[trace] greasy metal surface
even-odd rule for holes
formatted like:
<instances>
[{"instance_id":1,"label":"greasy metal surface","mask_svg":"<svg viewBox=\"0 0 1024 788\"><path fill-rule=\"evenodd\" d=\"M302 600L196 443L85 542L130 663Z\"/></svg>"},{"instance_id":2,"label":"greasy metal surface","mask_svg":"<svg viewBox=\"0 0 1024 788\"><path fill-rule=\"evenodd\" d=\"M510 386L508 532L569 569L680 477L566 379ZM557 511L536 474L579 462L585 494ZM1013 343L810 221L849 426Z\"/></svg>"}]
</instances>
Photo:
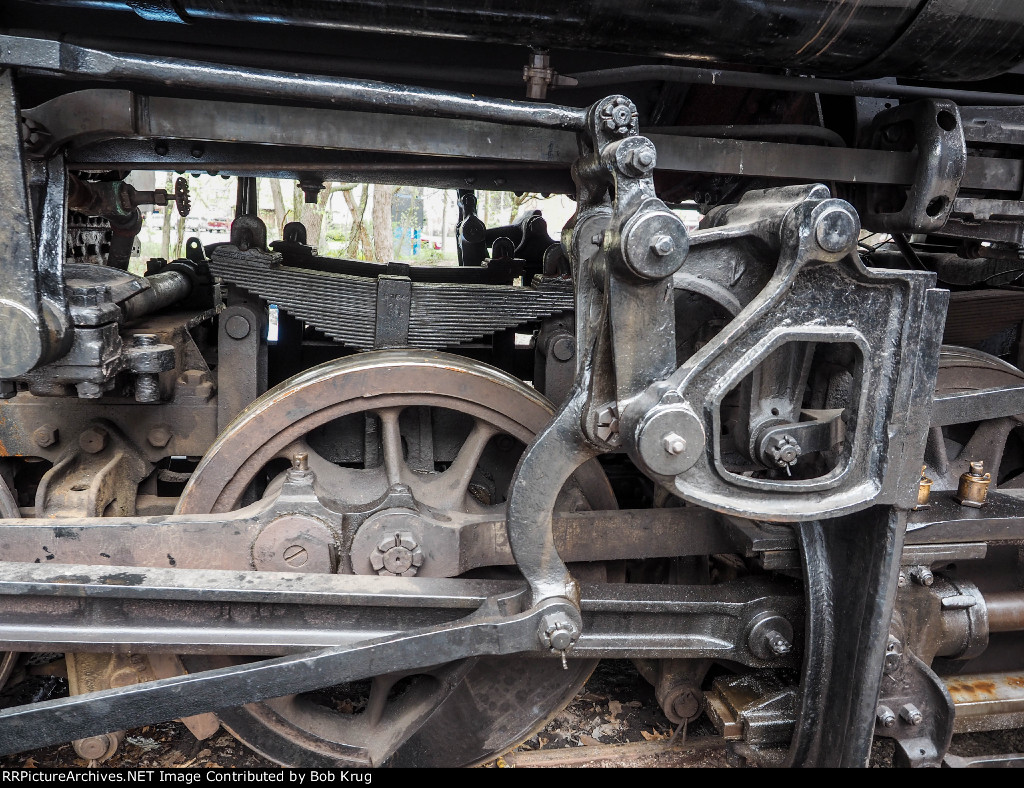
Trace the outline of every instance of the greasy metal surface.
<instances>
[{"instance_id":1,"label":"greasy metal surface","mask_svg":"<svg viewBox=\"0 0 1024 788\"><path fill-rule=\"evenodd\" d=\"M6 753L95 734L115 729L192 715L222 706L225 697L248 703L360 678L380 672L391 673L423 667L423 661L452 661L485 654L501 655L539 649L535 632L545 609L516 614L515 596L489 599L475 612L455 623L423 628L396 637L368 638L350 647L327 649L179 677L0 711L0 752Z\"/></svg>"},{"instance_id":2,"label":"greasy metal surface","mask_svg":"<svg viewBox=\"0 0 1024 788\"><path fill-rule=\"evenodd\" d=\"M984 601L987 611L989 630L993 632L1016 631L1024 630L1024 592L993 592L984 595Z\"/></svg>"},{"instance_id":3,"label":"greasy metal surface","mask_svg":"<svg viewBox=\"0 0 1024 788\"><path fill-rule=\"evenodd\" d=\"M888 109L874 117L870 133L870 146L874 148L918 151L917 169L911 188L902 194L868 188L863 194L861 217L866 227L891 232L923 233L939 230L947 221L966 168L967 152L962 124L956 104L948 101L924 100Z\"/></svg>"},{"instance_id":4,"label":"greasy metal surface","mask_svg":"<svg viewBox=\"0 0 1024 788\"><path fill-rule=\"evenodd\" d=\"M217 339L219 364L216 371L218 388L217 409L217 428L220 433L246 407L267 389L267 350L265 340L267 316L265 306L255 298L252 303L239 299L237 303L232 303L219 315Z\"/></svg>"},{"instance_id":5,"label":"greasy metal surface","mask_svg":"<svg viewBox=\"0 0 1024 788\"><path fill-rule=\"evenodd\" d=\"M904 651L899 668L884 676L877 702L900 712L894 726L876 725L876 735L895 739L897 746L895 761L897 766L910 767L938 767L954 733L954 719L957 712L946 683L911 651Z\"/></svg>"},{"instance_id":6,"label":"greasy metal surface","mask_svg":"<svg viewBox=\"0 0 1024 788\"><path fill-rule=\"evenodd\" d=\"M931 288L931 275L865 269L858 257L818 247L812 227L829 210L841 210L823 187L805 187L752 194L720 219L722 225L693 233L691 257L715 253L736 234L753 234L778 249L779 268L769 284L728 327L670 377L666 385L700 417L709 442L696 450L693 466L676 476L670 487L677 495L720 511L773 520L790 521L857 510L873 502L891 502L916 490L921 465L915 461L924 444L925 426L908 415L926 412L928 403L921 390L922 382L934 380L938 357L937 322L941 323L942 292ZM803 481L781 481L746 478L727 471L720 459L721 410L723 397L774 350L791 341L845 342L858 346L865 363L861 366L855 430L848 430L842 463L824 477ZM880 457L875 448L885 440L892 455ZM774 216L779 225L765 223L765 216ZM843 292L841 302L829 294ZM890 315L883 325L878 315ZM894 430L906 436L896 440ZM894 342L899 351L890 354Z\"/></svg>"},{"instance_id":7,"label":"greasy metal surface","mask_svg":"<svg viewBox=\"0 0 1024 788\"><path fill-rule=\"evenodd\" d=\"M0 520L0 550L6 560L16 562L51 561L57 564L123 565L146 567L174 567L180 569L252 569L251 547L264 525L274 519L273 509L262 515L259 506L229 515L207 515L82 518ZM585 562L725 553L734 547L711 511L696 509L664 509L556 513L551 523L556 547L566 561ZM459 546L462 554L452 557L463 572L473 567L514 565L503 518L468 517ZM341 515L324 510L322 515L340 520Z\"/></svg>"},{"instance_id":8,"label":"greasy metal surface","mask_svg":"<svg viewBox=\"0 0 1024 788\"><path fill-rule=\"evenodd\" d=\"M908 543L917 544L974 541L1003 542L1020 540L1024 531L1021 519L1024 515L1024 502L1021 498L1000 493L996 490L989 493L984 507L976 509L961 506L951 492L932 493L929 509L910 513L908 520Z\"/></svg>"},{"instance_id":9,"label":"greasy metal surface","mask_svg":"<svg viewBox=\"0 0 1024 788\"><path fill-rule=\"evenodd\" d=\"M43 212L43 232L37 235L30 204L21 146L17 142L21 137L18 102L11 71L0 72L0 136L7 140L5 161L0 169L0 198L10 211L0 236L0 255L3 261L3 289L0 293L0 318L7 329L3 352L0 356L0 378L9 379L25 373L41 363L54 359L67 349L68 322L62 282L63 243L54 243L53 234L62 239L65 219L62 203L65 185L63 169L53 174L53 189L47 189Z\"/></svg>"},{"instance_id":10,"label":"greasy metal surface","mask_svg":"<svg viewBox=\"0 0 1024 788\"><path fill-rule=\"evenodd\" d=\"M396 637L416 628L449 622L479 607L482 597L514 591L522 586L510 581L474 581L295 573L4 563L0 568L0 593L8 610L0 629L0 647L22 650L33 646L57 651L213 654L286 654L315 648L346 646L371 637ZM574 657L725 659L756 667L795 666L797 655L754 654L748 643L749 630L767 611L797 621L802 598L791 583L747 578L718 586L585 584L581 605L584 632L573 651Z\"/></svg>"}]
</instances>

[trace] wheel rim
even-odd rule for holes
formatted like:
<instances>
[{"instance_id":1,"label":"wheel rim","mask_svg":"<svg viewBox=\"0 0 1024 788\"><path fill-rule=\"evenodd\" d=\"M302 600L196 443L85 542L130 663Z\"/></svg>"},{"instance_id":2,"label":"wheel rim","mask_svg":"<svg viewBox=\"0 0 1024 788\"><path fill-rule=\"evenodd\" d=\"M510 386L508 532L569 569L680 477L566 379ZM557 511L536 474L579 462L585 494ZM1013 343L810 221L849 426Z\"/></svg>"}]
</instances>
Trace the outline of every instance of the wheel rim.
<instances>
[{"instance_id":1,"label":"wheel rim","mask_svg":"<svg viewBox=\"0 0 1024 788\"><path fill-rule=\"evenodd\" d=\"M403 351L383 351L350 357L309 370L285 382L253 403L226 429L194 473L178 505L178 513L205 513L237 509L267 466L300 450L307 453L321 493L343 507L375 499L396 482L409 486L415 499L438 511L477 513L503 508L504 489L522 447L551 419L551 405L531 388L497 370L459 357ZM556 660L472 659L409 676L377 677L348 696L336 692L293 696L221 712L223 725L254 750L281 764L302 766L327 764L464 765L484 760L527 738L575 695L597 663L573 660L566 672ZM410 467L410 410L428 409L430 425L454 412L462 421L455 454L440 472ZM379 425L381 462L373 467L340 467L324 454L325 441L316 436L360 415L373 414ZM582 468L563 495L562 508L615 508L614 496L597 463ZM191 670L231 665L233 658L186 658ZM505 435L519 443L510 451L497 446ZM431 451L441 445L430 429Z\"/></svg>"}]
</instances>

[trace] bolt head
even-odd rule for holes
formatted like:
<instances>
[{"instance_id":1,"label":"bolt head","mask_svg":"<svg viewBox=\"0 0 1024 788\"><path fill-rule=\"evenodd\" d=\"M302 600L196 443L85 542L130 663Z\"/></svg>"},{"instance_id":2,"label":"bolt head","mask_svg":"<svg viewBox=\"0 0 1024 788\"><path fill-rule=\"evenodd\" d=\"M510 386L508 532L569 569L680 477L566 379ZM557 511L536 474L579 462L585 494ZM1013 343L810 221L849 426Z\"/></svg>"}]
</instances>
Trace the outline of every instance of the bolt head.
<instances>
[{"instance_id":1,"label":"bolt head","mask_svg":"<svg viewBox=\"0 0 1024 788\"><path fill-rule=\"evenodd\" d=\"M701 710L702 702L702 698L691 689L687 688L678 694L672 701L672 710L679 720L693 720Z\"/></svg>"},{"instance_id":2,"label":"bolt head","mask_svg":"<svg viewBox=\"0 0 1024 788\"><path fill-rule=\"evenodd\" d=\"M613 445L617 444L620 439L619 432L619 422L617 410L610 406L602 409L596 414L594 424L594 435L597 439Z\"/></svg>"},{"instance_id":3,"label":"bolt head","mask_svg":"<svg viewBox=\"0 0 1024 788\"><path fill-rule=\"evenodd\" d=\"M669 455L676 456L683 453L686 448L686 440L674 432L670 432L663 437L663 445L665 450Z\"/></svg>"},{"instance_id":4,"label":"bolt head","mask_svg":"<svg viewBox=\"0 0 1024 788\"><path fill-rule=\"evenodd\" d=\"M676 247L673 239L667 235L656 235L652 240L651 245L651 249L656 255L664 257L673 253Z\"/></svg>"},{"instance_id":5,"label":"bolt head","mask_svg":"<svg viewBox=\"0 0 1024 788\"><path fill-rule=\"evenodd\" d=\"M876 719L881 726L887 728L891 728L895 726L897 719L893 711L888 707L883 705L878 707L876 711Z\"/></svg>"},{"instance_id":6,"label":"bolt head","mask_svg":"<svg viewBox=\"0 0 1024 788\"><path fill-rule=\"evenodd\" d=\"M407 576L414 576L424 561L424 555L422 550L409 532L399 532L382 538L370 557L371 567L380 575Z\"/></svg>"},{"instance_id":7,"label":"bolt head","mask_svg":"<svg viewBox=\"0 0 1024 788\"><path fill-rule=\"evenodd\" d=\"M792 647L791 643L779 632L773 630L766 633L766 642L768 647L771 652L779 656L783 656L791 651Z\"/></svg>"},{"instance_id":8,"label":"bolt head","mask_svg":"<svg viewBox=\"0 0 1024 788\"><path fill-rule=\"evenodd\" d=\"M85 760L92 761L98 761L104 758L112 748L111 745L115 743L109 734L102 734L93 736L74 741L74 749L79 756Z\"/></svg>"},{"instance_id":9,"label":"bolt head","mask_svg":"<svg viewBox=\"0 0 1024 788\"><path fill-rule=\"evenodd\" d=\"M85 453L94 454L103 450L107 444L108 434L107 430L101 427L95 427L84 430L80 435L79 440L80 447Z\"/></svg>"},{"instance_id":10,"label":"bolt head","mask_svg":"<svg viewBox=\"0 0 1024 788\"><path fill-rule=\"evenodd\" d=\"M244 316L236 314L228 318L225 325L225 331L230 338L237 340L241 340L248 336L251 330L250 322Z\"/></svg>"},{"instance_id":11,"label":"bolt head","mask_svg":"<svg viewBox=\"0 0 1024 788\"><path fill-rule=\"evenodd\" d=\"M575 355L575 341L570 337L564 336L557 339L551 346L551 352L555 359L562 362L566 362L572 359Z\"/></svg>"},{"instance_id":12,"label":"bolt head","mask_svg":"<svg viewBox=\"0 0 1024 788\"><path fill-rule=\"evenodd\" d=\"M564 613L558 612L545 615L540 622L538 629L538 635L541 645L554 651L565 651L570 648L579 636L579 630L575 622Z\"/></svg>"},{"instance_id":13,"label":"bolt head","mask_svg":"<svg viewBox=\"0 0 1024 788\"><path fill-rule=\"evenodd\" d=\"M776 435L769 440L766 446L766 453L773 463L780 468L784 468L795 465L802 452L800 445L793 437L787 434L782 436Z\"/></svg>"},{"instance_id":14,"label":"bolt head","mask_svg":"<svg viewBox=\"0 0 1024 788\"><path fill-rule=\"evenodd\" d=\"M308 552L302 545L292 545L285 548L282 554L283 560L289 565L295 567L299 567L305 564L308 559Z\"/></svg>"},{"instance_id":15,"label":"bolt head","mask_svg":"<svg viewBox=\"0 0 1024 788\"><path fill-rule=\"evenodd\" d=\"M900 715L908 724L915 726L921 724L923 721L923 715L917 707L910 703L903 705L900 711Z\"/></svg>"},{"instance_id":16,"label":"bolt head","mask_svg":"<svg viewBox=\"0 0 1024 788\"><path fill-rule=\"evenodd\" d=\"M33 433L33 438L36 444L42 448L46 448L58 442L59 438L59 430L53 424L45 424L37 428Z\"/></svg>"}]
</instances>

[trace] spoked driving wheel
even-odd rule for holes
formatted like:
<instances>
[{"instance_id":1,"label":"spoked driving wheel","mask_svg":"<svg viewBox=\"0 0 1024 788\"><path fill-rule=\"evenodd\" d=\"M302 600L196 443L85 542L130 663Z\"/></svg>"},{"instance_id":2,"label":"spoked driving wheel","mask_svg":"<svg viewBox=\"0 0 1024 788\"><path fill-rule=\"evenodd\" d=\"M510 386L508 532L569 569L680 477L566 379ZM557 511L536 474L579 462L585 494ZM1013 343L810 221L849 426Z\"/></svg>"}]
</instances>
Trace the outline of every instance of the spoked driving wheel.
<instances>
[{"instance_id":1,"label":"spoked driving wheel","mask_svg":"<svg viewBox=\"0 0 1024 788\"><path fill-rule=\"evenodd\" d=\"M521 450L551 418L551 404L526 385L490 367L456 356L384 350L350 357L302 373L259 398L228 427L198 467L182 497L179 514L232 511L275 486L274 478L289 459L304 453L315 476L317 494L347 522L349 553L338 557L338 572L447 576L463 572L466 561L445 552L452 545L435 535L468 516L501 512ZM472 764L499 753L528 737L575 695L597 663L576 659L564 671L558 659L483 658L445 665L408 675L379 676L364 684L288 697L220 712L222 723L239 739L268 758L285 765L381 765L451 766ZM614 498L600 467L593 463L581 469L562 491L560 509L615 508ZM188 658L190 669L224 666L237 658ZM509 567L477 567L476 576L508 576Z\"/></svg>"},{"instance_id":2,"label":"spoked driving wheel","mask_svg":"<svg viewBox=\"0 0 1024 788\"><path fill-rule=\"evenodd\" d=\"M967 471L971 462L982 461L985 470L992 474L993 488L1018 489L1024 487L1024 413L977 421L971 421L942 428L933 428L926 454L928 474L934 478L936 489L956 489L960 475ZM1024 378L1024 372L995 357L977 350L945 345L941 350L936 395L967 392L994 388L1019 386Z\"/></svg>"}]
</instances>

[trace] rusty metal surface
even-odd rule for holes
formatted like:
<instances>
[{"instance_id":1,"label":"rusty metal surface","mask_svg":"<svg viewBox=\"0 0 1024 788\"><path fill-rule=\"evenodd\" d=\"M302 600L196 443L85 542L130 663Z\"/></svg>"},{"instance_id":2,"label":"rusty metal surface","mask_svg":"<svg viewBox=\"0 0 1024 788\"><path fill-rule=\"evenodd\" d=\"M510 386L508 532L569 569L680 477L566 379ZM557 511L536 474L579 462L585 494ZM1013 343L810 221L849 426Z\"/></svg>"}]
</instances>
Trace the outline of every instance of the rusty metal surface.
<instances>
[{"instance_id":1,"label":"rusty metal surface","mask_svg":"<svg viewBox=\"0 0 1024 788\"><path fill-rule=\"evenodd\" d=\"M958 676L945 679L947 689L955 705L956 713L954 728L957 732L962 732L997 729L1005 727L1018 727L1024 713L1024 676L1019 671L1013 672Z\"/></svg>"}]
</instances>

